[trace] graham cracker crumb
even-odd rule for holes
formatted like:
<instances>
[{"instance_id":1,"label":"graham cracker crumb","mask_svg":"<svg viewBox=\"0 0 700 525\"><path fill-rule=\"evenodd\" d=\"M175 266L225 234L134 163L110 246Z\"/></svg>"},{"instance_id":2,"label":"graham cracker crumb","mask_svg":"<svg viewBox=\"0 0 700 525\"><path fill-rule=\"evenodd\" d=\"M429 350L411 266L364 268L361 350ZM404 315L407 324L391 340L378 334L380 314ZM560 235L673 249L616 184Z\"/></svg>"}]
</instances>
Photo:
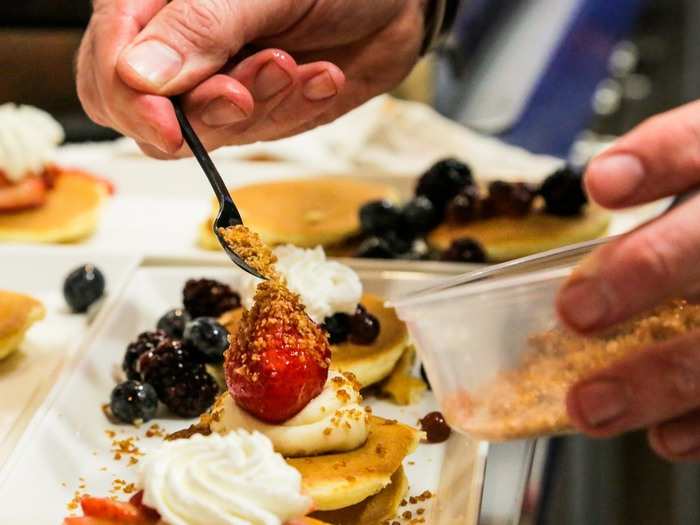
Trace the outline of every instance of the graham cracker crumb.
<instances>
[{"instance_id":1,"label":"graham cracker crumb","mask_svg":"<svg viewBox=\"0 0 700 525\"><path fill-rule=\"evenodd\" d=\"M277 260L272 251L260 238L259 235L242 225L225 228L219 228L219 232L228 246L247 264L260 274L269 279L279 279L279 276L273 266Z\"/></svg>"}]
</instances>

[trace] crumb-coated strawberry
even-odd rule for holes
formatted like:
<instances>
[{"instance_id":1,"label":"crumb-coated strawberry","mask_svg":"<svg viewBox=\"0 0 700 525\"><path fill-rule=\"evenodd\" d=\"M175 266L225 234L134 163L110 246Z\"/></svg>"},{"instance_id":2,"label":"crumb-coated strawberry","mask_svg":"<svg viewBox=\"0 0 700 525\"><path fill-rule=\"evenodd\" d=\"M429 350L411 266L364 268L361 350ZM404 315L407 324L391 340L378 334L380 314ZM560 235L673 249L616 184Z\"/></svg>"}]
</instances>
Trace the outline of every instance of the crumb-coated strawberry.
<instances>
[{"instance_id":1,"label":"crumb-coated strawberry","mask_svg":"<svg viewBox=\"0 0 700 525\"><path fill-rule=\"evenodd\" d=\"M29 208L41 206L45 203L47 196L47 186L41 178L37 177L29 177L16 184L0 187L0 211L16 211Z\"/></svg>"},{"instance_id":2,"label":"crumb-coated strawberry","mask_svg":"<svg viewBox=\"0 0 700 525\"><path fill-rule=\"evenodd\" d=\"M152 517L144 511L142 506L138 506L131 503L116 501L109 498L100 498L88 496L84 496L80 502L85 516L110 521L116 522L122 525L142 525L153 521Z\"/></svg>"},{"instance_id":3,"label":"crumb-coated strawberry","mask_svg":"<svg viewBox=\"0 0 700 525\"><path fill-rule=\"evenodd\" d=\"M291 292L280 282L270 280L259 285L252 310L244 314L238 331L227 353L225 362L227 385L232 396L240 407L263 421L274 424L284 422L297 414L314 398L320 394L327 379L331 353L327 337L323 329L308 317L298 295Z\"/></svg>"}]
</instances>

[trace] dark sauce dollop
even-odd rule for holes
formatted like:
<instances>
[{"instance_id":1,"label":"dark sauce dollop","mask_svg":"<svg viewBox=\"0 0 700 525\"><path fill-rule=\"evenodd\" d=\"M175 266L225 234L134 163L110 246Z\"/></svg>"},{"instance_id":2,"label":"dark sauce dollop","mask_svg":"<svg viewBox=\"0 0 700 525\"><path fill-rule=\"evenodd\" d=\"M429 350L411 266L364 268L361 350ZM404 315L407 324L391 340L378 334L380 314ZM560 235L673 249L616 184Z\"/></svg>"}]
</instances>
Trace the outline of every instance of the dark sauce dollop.
<instances>
[{"instance_id":1,"label":"dark sauce dollop","mask_svg":"<svg viewBox=\"0 0 700 525\"><path fill-rule=\"evenodd\" d=\"M443 416L440 412L431 412L421 419L420 422L421 430L426 433L426 441L433 444L442 443L448 440L451 434L451 429L447 424Z\"/></svg>"}]
</instances>

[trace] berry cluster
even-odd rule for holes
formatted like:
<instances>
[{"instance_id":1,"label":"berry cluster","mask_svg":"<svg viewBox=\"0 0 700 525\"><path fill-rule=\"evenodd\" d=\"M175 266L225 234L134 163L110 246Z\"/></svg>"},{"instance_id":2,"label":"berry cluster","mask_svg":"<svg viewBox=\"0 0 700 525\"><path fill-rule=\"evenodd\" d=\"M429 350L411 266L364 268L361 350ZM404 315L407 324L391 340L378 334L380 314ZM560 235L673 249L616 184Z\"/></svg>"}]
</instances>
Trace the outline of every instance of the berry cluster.
<instances>
[{"instance_id":1,"label":"berry cluster","mask_svg":"<svg viewBox=\"0 0 700 525\"><path fill-rule=\"evenodd\" d=\"M219 390L216 380L206 371L206 364L221 364L228 345L228 332L215 318L232 305L235 309L240 303L240 297L226 285L215 281L202 279L188 281L183 291L183 302L186 308L176 308L165 313L158 321L156 331L145 332L127 346L122 365L128 380L116 386L112 393L110 405L112 413L117 419L127 423L150 420L155 416L160 400L173 414L189 418L199 416L212 405Z\"/></svg>"},{"instance_id":2,"label":"berry cluster","mask_svg":"<svg viewBox=\"0 0 700 525\"><path fill-rule=\"evenodd\" d=\"M527 184L496 181L489 184L486 192L482 192L476 183L469 167L456 159L445 159L432 166L418 181L414 198L402 207L383 201L370 202L360 209L360 221L364 238L356 253L357 257L387 259L436 259L458 262L486 262L485 252L475 239L458 239L448 250L441 254L431 253L422 237L444 222L459 224L501 216L510 217L523 217L531 213L536 197L541 196L544 201L544 212L559 216L574 216L579 214L588 201L583 189L581 172L567 166L547 178L539 188Z\"/></svg>"},{"instance_id":3,"label":"berry cluster","mask_svg":"<svg viewBox=\"0 0 700 525\"><path fill-rule=\"evenodd\" d=\"M349 340L351 343L359 345L369 345L375 342L379 335L381 327L378 319L373 315L367 311L363 305L358 304L355 313L351 315L344 313L337 313L332 316L326 318L322 326L328 334L330 344L335 345L343 343Z\"/></svg>"}]
</instances>

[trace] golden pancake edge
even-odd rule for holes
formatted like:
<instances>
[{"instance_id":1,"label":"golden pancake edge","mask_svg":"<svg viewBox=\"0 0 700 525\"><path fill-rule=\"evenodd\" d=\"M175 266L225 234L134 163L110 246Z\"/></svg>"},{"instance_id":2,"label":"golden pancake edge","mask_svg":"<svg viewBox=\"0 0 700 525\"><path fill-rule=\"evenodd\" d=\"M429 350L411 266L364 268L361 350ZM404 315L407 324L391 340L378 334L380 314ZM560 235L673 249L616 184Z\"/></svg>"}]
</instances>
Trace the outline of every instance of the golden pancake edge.
<instances>
[{"instance_id":1,"label":"golden pancake edge","mask_svg":"<svg viewBox=\"0 0 700 525\"><path fill-rule=\"evenodd\" d=\"M21 343L28 329L37 321L41 320L45 314L45 309L41 302L29 296L12 292L0 290L0 359L5 358L16 350Z\"/></svg>"}]
</instances>

